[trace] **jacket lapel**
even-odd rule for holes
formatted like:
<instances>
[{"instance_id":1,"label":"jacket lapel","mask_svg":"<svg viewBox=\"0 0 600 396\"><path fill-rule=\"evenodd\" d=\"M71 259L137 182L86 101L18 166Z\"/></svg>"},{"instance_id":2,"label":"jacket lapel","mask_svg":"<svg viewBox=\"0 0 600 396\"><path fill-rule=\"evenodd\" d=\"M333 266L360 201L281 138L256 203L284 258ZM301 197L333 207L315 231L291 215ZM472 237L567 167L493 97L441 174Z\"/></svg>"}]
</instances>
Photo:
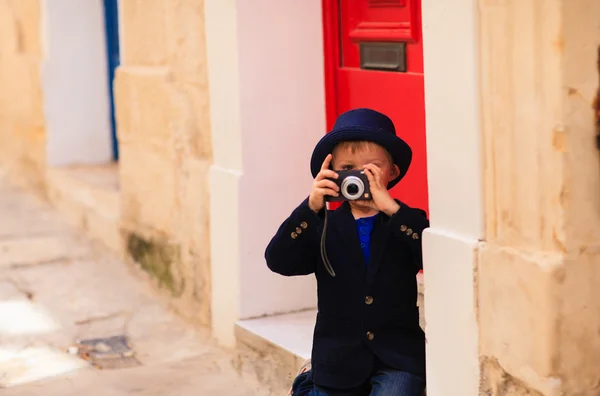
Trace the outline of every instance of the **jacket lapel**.
<instances>
[{"instance_id":1,"label":"jacket lapel","mask_svg":"<svg viewBox=\"0 0 600 396\"><path fill-rule=\"evenodd\" d=\"M335 231L342 242L340 249L346 250L346 254L344 256L348 257L351 263L343 263L343 265L351 265L364 277L366 268L366 264L362 250L360 247L360 242L357 229L356 222L350 210L350 205L345 201L339 209L331 213L330 222L331 228ZM335 263L332 264L335 271Z\"/></svg>"},{"instance_id":2,"label":"jacket lapel","mask_svg":"<svg viewBox=\"0 0 600 396\"><path fill-rule=\"evenodd\" d=\"M370 245L371 254L367 271L367 291L370 287L374 280L380 265L382 257L385 253L385 249L389 239L390 234L385 224L386 216L380 213L377 217L371 236Z\"/></svg>"}]
</instances>

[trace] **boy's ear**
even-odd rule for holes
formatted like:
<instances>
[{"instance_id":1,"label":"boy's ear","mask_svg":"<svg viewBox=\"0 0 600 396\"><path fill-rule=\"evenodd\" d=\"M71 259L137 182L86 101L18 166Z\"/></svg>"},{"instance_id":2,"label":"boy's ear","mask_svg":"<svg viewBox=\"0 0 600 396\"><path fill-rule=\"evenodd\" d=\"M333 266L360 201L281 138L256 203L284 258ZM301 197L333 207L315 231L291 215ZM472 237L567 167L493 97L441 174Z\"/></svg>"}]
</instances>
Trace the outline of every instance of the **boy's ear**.
<instances>
[{"instance_id":1,"label":"boy's ear","mask_svg":"<svg viewBox=\"0 0 600 396\"><path fill-rule=\"evenodd\" d=\"M399 176L400 175L400 171L398 166L395 164L394 164L391 170L391 179L393 179Z\"/></svg>"}]
</instances>

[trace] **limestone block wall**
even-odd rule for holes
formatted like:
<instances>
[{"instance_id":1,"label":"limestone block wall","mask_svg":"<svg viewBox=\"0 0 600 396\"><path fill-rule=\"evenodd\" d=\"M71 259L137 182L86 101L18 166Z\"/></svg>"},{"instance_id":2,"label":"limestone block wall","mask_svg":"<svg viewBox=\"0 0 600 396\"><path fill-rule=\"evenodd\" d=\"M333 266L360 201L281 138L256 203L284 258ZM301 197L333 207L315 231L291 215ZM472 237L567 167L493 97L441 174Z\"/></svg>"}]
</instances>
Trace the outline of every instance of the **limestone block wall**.
<instances>
[{"instance_id":1,"label":"limestone block wall","mask_svg":"<svg viewBox=\"0 0 600 396\"><path fill-rule=\"evenodd\" d=\"M0 0L0 167L5 168L13 181L41 192L44 190L45 132L40 70L43 54L41 31L41 11L40 0Z\"/></svg>"},{"instance_id":2,"label":"limestone block wall","mask_svg":"<svg viewBox=\"0 0 600 396\"><path fill-rule=\"evenodd\" d=\"M597 63L597 48L600 43L600 3L596 0L537 0L507 1L479 0L482 126L485 146L484 160L486 237L480 248L477 272L478 314L480 333L481 395L596 395L600 393L600 287L600 169L596 147L592 104L598 84Z\"/></svg>"},{"instance_id":3,"label":"limestone block wall","mask_svg":"<svg viewBox=\"0 0 600 396\"><path fill-rule=\"evenodd\" d=\"M122 57L115 81L118 136L120 151L120 175L122 218L121 226L126 255L154 277L159 285L174 296L175 306L181 314L201 324L208 324L210 317L210 298L208 170L212 160L205 55L203 2L196 0L120 0Z\"/></svg>"}]
</instances>

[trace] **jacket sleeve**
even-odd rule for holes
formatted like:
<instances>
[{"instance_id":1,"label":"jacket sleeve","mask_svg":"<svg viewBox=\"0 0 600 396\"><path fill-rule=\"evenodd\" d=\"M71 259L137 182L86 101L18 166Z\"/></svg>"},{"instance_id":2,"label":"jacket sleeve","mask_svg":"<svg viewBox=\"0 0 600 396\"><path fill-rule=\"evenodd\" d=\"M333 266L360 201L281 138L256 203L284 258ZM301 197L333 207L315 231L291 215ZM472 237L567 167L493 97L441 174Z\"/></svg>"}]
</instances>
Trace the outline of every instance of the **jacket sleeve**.
<instances>
[{"instance_id":1,"label":"jacket sleeve","mask_svg":"<svg viewBox=\"0 0 600 396\"><path fill-rule=\"evenodd\" d=\"M317 214L310 209L307 197L282 224L266 248L265 256L267 265L272 271L285 276L306 275L314 273L319 262L321 232L323 228L324 210Z\"/></svg>"},{"instance_id":2,"label":"jacket sleeve","mask_svg":"<svg viewBox=\"0 0 600 396\"><path fill-rule=\"evenodd\" d=\"M414 263L418 272L423 269L422 246L422 234L423 230L429 227L429 222L425 211L416 208L412 208L399 201L400 209L390 217L389 223L393 237L399 240L409 246L414 259Z\"/></svg>"}]
</instances>

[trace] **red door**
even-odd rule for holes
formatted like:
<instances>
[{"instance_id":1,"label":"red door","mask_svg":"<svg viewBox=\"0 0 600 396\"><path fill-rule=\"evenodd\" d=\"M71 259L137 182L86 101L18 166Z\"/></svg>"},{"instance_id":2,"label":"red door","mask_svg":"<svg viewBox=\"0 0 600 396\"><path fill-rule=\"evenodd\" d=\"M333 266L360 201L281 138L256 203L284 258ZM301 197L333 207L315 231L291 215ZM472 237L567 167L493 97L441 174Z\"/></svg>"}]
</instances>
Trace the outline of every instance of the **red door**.
<instances>
[{"instance_id":1,"label":"red door","mask_svg":"<svg viewBox=\"0 0 600 396\"><path fill-rule=\"evenodd\" d=\"M323 0L326 73L326 93L328 130L332 127L337 115L352 108L367 107L383 112L393 120L398 134L410 145L413 151L413 161L405 178L392 190L392 194L411 206L428 210L426 163L425 118L423 66L423 49L421 37L421 0Z\"/></svg>"}]
</instances>

